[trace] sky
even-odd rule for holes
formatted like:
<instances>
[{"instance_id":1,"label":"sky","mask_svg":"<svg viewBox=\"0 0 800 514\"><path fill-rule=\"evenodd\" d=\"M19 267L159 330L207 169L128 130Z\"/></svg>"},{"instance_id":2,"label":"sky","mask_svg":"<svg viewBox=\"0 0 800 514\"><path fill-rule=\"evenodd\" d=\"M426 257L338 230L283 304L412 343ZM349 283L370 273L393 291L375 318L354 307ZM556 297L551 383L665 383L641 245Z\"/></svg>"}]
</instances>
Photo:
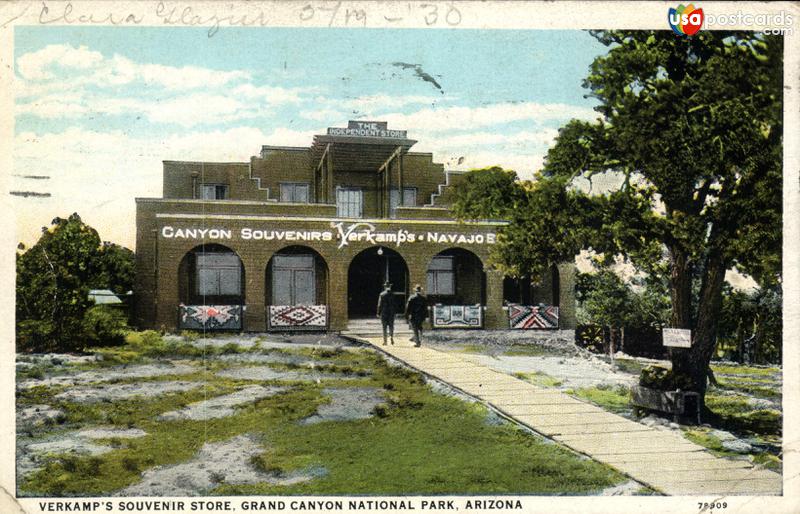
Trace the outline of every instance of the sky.
<instances>
[{"instance_id":1,"label":"sky","mask_svg":"<svg viewBox=\"0 0 800 514\"><path fill-rule=\"evenodd\" d=\"M409 138L419 141L412 150L434 152L434 160L453 170L499 165L515 170L525 179L538 169L560 126L573 118L595 119L594 102L580 85L593 59L606 49L585 31L505 30L362 30L307 28L223 28L211 38L204 28L17 27L15 34L15 134L12 191L50 193L50 197L16 196L17 239L30 246L53 217L77 213L100 233L100 238L135 248L135 197L161 197L162 160L248 161L264 144L310 146L313 135L324 133L327 127L345 126L350 119L387 121L390 129L407 130Z\"/></svg>"}]
</instances>

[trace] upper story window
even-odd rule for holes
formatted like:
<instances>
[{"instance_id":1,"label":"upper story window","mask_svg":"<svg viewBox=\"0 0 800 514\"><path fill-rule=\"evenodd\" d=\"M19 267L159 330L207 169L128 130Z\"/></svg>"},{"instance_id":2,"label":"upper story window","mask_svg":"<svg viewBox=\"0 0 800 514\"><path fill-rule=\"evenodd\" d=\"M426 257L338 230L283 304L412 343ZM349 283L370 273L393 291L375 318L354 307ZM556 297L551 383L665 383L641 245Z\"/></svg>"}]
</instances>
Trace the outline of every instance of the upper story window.
<instances>
[{"instance_id":1,"label":"upper story window","mask_svg":"<svg viewBox=\"0 0 800 514\"><path fill-rule=\"evenodd\" d=\"M221 184L201 184L201 199L208 200L219 200L228 198L228 186Z\"/></svg>"},{"instance_id":2,"label":"upper story window","mask_svg":"<svg viewBox=\"0 0 800 514\"><path fill-rule=\"evenodd\" d=\"M201 253L197 255L196 267L197 277L197 294L203 296L236 296L241 295L241 262L236 254L232 252L221 252L217 253Z\"/></svg>"},{"instance_id":3,"label":"upper story window","mask_svg":"<svg viewBox=\"0 0 800 514\"><path fill-rule=\"evenodd\" d=\"M336 191L337 216L351 218L361 218L363 215L363 192L361 188L343 187L339 187Z\"/></svg>"},{"instance_id":4,"label":"upper story window","mask_svg":"<svg viewBox=\"0 0 800 514\"><path fill-rule=\"evenodd\" d=\"M280 183L280 202L309 203L309 183Z\"/></svg>"},{"instance_id":5,"label":"upper story window","mask_svg":"<svg viewBox=\"0 0 800 514\"><path fill-rule=\"evenodd\" d=\"M427 293L430 295L455 295L455 289L454 256L437 256L432 259L427 271Z\"/></svg>"},{"instance_id":6,"label":"upper story window","mask_svg":"<svg viewBox=\"0 0 800 514\"><path fill-rule=\"evenodd\" d=\"M411 207L416 206L416 201L417 189L414 187L403 187L403 207ZM390 191L390 217L395 219L397 207L400 205L400 192L398 188L392 188Z\"/></svg>"}]
</instances>

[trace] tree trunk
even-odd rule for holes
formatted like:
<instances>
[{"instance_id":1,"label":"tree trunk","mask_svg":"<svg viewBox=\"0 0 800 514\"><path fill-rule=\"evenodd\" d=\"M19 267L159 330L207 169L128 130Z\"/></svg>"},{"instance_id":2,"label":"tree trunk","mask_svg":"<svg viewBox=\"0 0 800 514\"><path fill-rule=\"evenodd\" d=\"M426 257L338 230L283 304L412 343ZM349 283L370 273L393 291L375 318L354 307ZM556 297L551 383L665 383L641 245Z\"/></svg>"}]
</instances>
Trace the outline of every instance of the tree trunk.
<instances>
[{"instance_id":1,"label":"tree trunk","mask_svg":"<svg viewBox=\"0 0 800 514\"><path fill-rule=\"evenodd\" d=\"M691 328L692 322L691 296L692 286L692 266L690 262L688 253L683 249L675 245L669 248L671 263L670 288L672 307L671 326L674 328Z\"/></svg>"},{"instance_id":2,"label":"tree trunk","mask_svg":"<svg viewBox=\"0 0 800 514\"><path fill-rule=\"evenodd\" d=\"M726 267L720 250L711 248L702 282L698 307L697 323L692 335L692 348L673 353L673 370L677 373L685 374L690 377L692 390L698 393L701 412L705 412L705 403L704 398L707 385L709 364L715 348L718 319L722 301L722 292Z\"/></svg>"}]
</instances>

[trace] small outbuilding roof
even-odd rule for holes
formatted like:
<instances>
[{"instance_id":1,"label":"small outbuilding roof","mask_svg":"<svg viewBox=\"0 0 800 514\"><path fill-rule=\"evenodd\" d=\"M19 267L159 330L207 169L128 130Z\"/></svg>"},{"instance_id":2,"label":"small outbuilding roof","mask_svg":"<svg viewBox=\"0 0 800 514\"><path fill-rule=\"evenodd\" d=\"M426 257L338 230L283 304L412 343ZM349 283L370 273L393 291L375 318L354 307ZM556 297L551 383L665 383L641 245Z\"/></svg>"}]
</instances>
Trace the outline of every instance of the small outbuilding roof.
<instances>
[{"instance_id":1,"label":"small outbuilding roof","mask_svg":"<svg viewBox=\"0 0 800 514\"><path fill-rule=\"evenodd\" d=\"M88 296L89 299L94 301L96 305L105 304L119 304L123 302L120 299L113 291L106 289L93 289L89 291Z\"/></svg>"}]
</instances>

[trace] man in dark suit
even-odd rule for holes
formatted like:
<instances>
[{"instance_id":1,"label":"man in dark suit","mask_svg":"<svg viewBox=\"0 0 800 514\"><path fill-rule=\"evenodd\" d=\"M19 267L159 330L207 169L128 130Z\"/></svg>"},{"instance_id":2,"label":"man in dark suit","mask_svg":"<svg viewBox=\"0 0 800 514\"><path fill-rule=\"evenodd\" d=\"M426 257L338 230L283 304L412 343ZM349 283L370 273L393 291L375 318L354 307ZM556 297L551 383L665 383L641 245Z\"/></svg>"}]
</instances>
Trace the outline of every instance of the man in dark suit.
<instances>
[{"instance_id":1,"label":"man in dark suit","mask_svg":"<svg viewBox=\"0 0 800 514\"><path fill-rule=\"evenodd\" d=\"M387 345L387 330L390 337L392 346L394 344L393 335L394 323L396 312L396 308L394 295L391 289L392 285L389 281L384 283L384 291L380 292L377 308L377 315L381 321L383 332L383 345Z\"/></svg>"},{"instance_id":2,"label":"man in dark suit","mask_svg":"<svg viewBox=\"0 0 800 514\"><path fill-rule=\"evenodd\" d=\"M423 295L421 286L418 283L414 288L414 293L410 296L406 305L405 316L409 323L413 331L413 339L416 348L421 346L422 324L428 316L428 306L427 298Z\"/></svg>"}]
</instances>

